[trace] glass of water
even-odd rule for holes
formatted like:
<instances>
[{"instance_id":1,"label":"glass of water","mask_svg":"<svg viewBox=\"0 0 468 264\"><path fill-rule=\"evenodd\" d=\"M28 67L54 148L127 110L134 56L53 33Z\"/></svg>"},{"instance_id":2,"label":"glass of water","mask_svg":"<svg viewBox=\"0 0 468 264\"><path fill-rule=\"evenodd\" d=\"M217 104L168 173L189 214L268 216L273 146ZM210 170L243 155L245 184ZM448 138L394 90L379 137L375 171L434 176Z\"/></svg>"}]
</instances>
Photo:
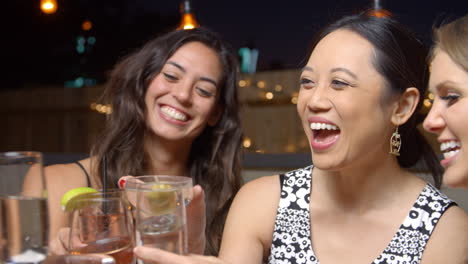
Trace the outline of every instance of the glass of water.
<instances>
[{"instance_id":1,"label":"glass of water","mask_svg":"<svg viewBox=\"0 0 468 264\"><path fill-rule=\"evenodd\" d=\"M186 207L187 201L191 201L192 179L188 177L155 175L143 178L138 177L134 178L141 181L136 185L136 239L137 245L143 245L158 248L178 254L187 254L187 240ZM124 188L128 194L132 195L132 190L126 190L131 184L127 181Z\"/></svg>"},{"instance_id":2,"label":"glass of water","mask_svg":"<svg viewBox=\"0 0 468 264\"><path fill-rule=\"evenodd\" d=\"M38 152L33 152L26 151L22 152L0 152L0 263L41 263L45 260L47 255L48 235L48 211L46 185L43 170L43 161L42 154Z\"/></svg>"}]
</instances>

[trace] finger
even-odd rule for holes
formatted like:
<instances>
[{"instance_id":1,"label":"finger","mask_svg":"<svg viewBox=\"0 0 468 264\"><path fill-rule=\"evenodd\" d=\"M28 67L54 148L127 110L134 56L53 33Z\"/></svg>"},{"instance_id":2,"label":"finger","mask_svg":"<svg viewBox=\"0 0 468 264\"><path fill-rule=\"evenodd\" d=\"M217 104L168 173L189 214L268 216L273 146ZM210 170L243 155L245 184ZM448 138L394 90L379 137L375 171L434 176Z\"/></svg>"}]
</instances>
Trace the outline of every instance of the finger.
<instances>
[{"instance_id":1,"label":"finger","mask_svg":"<svg viewBox=\"0 0 468 264\"><path fill-rule=\"evenodd\" d=\"M69 240L70 228L66 227L67 228L61 228L58 233L58 238L62 247L66 254L67 251L68 253L69 247Z\"/></svg>"},{"instance_id":2,"label":"finger","mask_svg":"<svg viewBox=\"0 0 468 264\"><path fill-rule=\"evenodd\" d=\"M189 220L189 225L193 223L203 223L200 227L205 226L206 220L206 206L204 192L201 186L197 185L193 187L193 192L194 194L192 202L188 205L186 209L187 211L187 217Z\"/></svg>"},{"instance_id":3,"label":"finger","mask_svg":"<svg viewBox=\"0 0 468 264\"><path fill-rule=\"evenodd\" d=\"M77 234L74 234L71 238L70 243L72 244L70 245L69 246L69 250L73 249L74 250L88 246L86 245L88 244L83 243Z\"/></svg>"},{"instance_id":4,"label":"finger","mask_svg":"<svg viewBox=\"0 0 468 264\"><path fill-rule=\"evenodd\" d=\"M205 247L206 241L205 237L206 219L206 208L205 197L204 192L201 186L197 185L193 187L193 199L191 203L187 206L187 218L188 240L188 249L190 253L203 254Z\"/></svg>"},{"instance_id":5,"label":"finger","mask_svg":"<svg viewBox=\"0 0 468 264\"><path fill-rule=\"evenodd\" d=\"M133 178L133 176L121 176L123 177L119 178L118 183L118 185L120 189L124 189L126 181L130 178Z\"/></svg>"},{"instance_id":6,"label":"finger","mask_svg":"<svg viewBox=\"0 0 468 264\"><path fill-rule=\"evenodd\" d=\"M70 237L70 228L61 228L59 231L58 236L64 249L68 252L69 252L73 249L74 250L87 246L87 244L83 243L80 238L79 235L74 232L71 238Z\"/></svg>"},{"instance_id":7,"label":"finger","mask_svg":"<svg viewBox=\"0 0 468 264\"><path fill-rule=\"evenodd\" d=\"M49 251L53 254L58 255L62 255L67 253L68 251L68 237L70 230L70 228L60 228L55 238L53 238L49 244Z\"/></svg>"},{"instance_id":8,"label":"finger","mask_svg":"<svg viewBox=\"0 0 468 264\"><path fill-rule=\"evenodd\" d=\"M151 248L143 246L139 246L134 249L134 253L138 258L142 260L146 263L150 263L159 264L157 263L165 264L186 263L190 263L187 256L183 256L155 248Z\"/></svg>"},{"instance_id":9,"label":"finger","mask_svg":"<svg viewBox=\"0 0 468 264\"><path fill-rule=\"evenodd\" d=\"M62 255L67 253L67 251L62 244L59 238L57 237L50 241L49 246L49 252L53 255Z\"/></svg>"}]
</instances>

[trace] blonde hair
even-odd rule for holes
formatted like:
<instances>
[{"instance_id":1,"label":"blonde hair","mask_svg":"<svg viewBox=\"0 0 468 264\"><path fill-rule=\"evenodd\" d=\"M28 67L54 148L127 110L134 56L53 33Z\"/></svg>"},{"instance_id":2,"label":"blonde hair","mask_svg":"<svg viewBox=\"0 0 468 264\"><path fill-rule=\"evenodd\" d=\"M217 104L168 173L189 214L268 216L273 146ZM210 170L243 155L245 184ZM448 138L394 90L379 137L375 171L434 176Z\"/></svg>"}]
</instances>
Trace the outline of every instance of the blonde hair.
<instances>
[{"instance_id":1,"label":"blonde hair","mask_svg":"<svg viewBox=\"0 0 468 264\"><path fill-rule=\"evenodd\" d=\"M434 30L435 48L439 48L448 54L453 61L462 67L466 71L468 71L468 14L450 23L444 25L439 28Z\"/></svg>"}]
</instances>

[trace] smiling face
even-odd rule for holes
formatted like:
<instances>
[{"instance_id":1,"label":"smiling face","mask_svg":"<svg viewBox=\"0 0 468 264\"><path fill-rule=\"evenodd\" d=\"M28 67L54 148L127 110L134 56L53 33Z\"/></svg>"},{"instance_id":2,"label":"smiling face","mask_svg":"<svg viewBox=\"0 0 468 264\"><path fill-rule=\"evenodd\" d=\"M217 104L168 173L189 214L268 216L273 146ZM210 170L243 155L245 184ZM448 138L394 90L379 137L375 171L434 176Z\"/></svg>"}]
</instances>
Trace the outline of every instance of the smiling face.
<instances>
[{"instance_id":1,"label":"smiling face","mask_svg":"<svg viewBox=\"0 0 468 264\"><path fill-rule=\"evenodd\" d=\"M364 166L378 162L389 156L388 151L389 138L392 131L392 125L390 121L390 105L385 101L387 91L383 77L377 72L372 64L374 49L370 42L350 30L336 30L326 36L318 43L301 75L301 85L298 100L297 109L302 121L303 126L311 147L313 163L317 167L324 170L339 170L353 166Z\"/></svg>"},{"instance_id":2,"label":"smiling face","mask_svg":"<svg viewBox=\"0 0 468 264\"><path fill-rule=\"evenodd\" d=\"M146 92L145 99L147 114L147 124L157 138L170 141L179 141L185 144L190 143L201 133L207 125L214 125L217 121L220 110L216 105L222 73L221 61L215 51L199 42L189 42L178 49L164 64L161 71L151 82Z\"/></svg>"},{"instance_id":3,"label":"smiling face","mask_svg":"<svg viewBox=\"0 0 468 264\"><path fill-rule=\"evenodd\" d=\"M428 131L438 135L438 140L441 144L440 149L445 154L441 164L445 168L444 183L450 186L468 188L468 86L468 72L457 64L453 62L446 52L436 49L434 58L431 65L431 71L429 85L429 89L435 96L434 102L430 111L424 122L424 128Z\"/></svg>"}]
</instances>

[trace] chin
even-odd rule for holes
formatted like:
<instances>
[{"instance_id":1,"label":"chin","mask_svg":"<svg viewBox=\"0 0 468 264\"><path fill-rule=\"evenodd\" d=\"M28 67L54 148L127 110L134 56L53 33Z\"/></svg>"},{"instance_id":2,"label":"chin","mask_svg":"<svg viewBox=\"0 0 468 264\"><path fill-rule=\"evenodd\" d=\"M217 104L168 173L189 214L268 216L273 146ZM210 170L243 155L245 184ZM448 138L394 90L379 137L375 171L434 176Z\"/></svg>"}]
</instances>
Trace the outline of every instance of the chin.
<instances>
[{"instance_id":1,"label":"chin","mask_svg":"<svg viewBox=\"0 0 468 264\"><path fill-rule=\"evenodd\" d=\"M314 158L314 155L312 155L312 164L317 168L324 171L333 171L338 170L339 166L339 165L335 159L332 159L324 157Z\"/></svg>"},{"instance_id":2,"label":"chin","mask_svg":"<svg viewBox=\"0 0 468 264\"><path fill-rule=\"evenodd\" d=\"M451 170L456 168L450 168L448 169L447 169L443 176L443 184L451 188L459 188L468 190L468 170L464 170L464 172Z\"/></svg>"}]
</instances>

